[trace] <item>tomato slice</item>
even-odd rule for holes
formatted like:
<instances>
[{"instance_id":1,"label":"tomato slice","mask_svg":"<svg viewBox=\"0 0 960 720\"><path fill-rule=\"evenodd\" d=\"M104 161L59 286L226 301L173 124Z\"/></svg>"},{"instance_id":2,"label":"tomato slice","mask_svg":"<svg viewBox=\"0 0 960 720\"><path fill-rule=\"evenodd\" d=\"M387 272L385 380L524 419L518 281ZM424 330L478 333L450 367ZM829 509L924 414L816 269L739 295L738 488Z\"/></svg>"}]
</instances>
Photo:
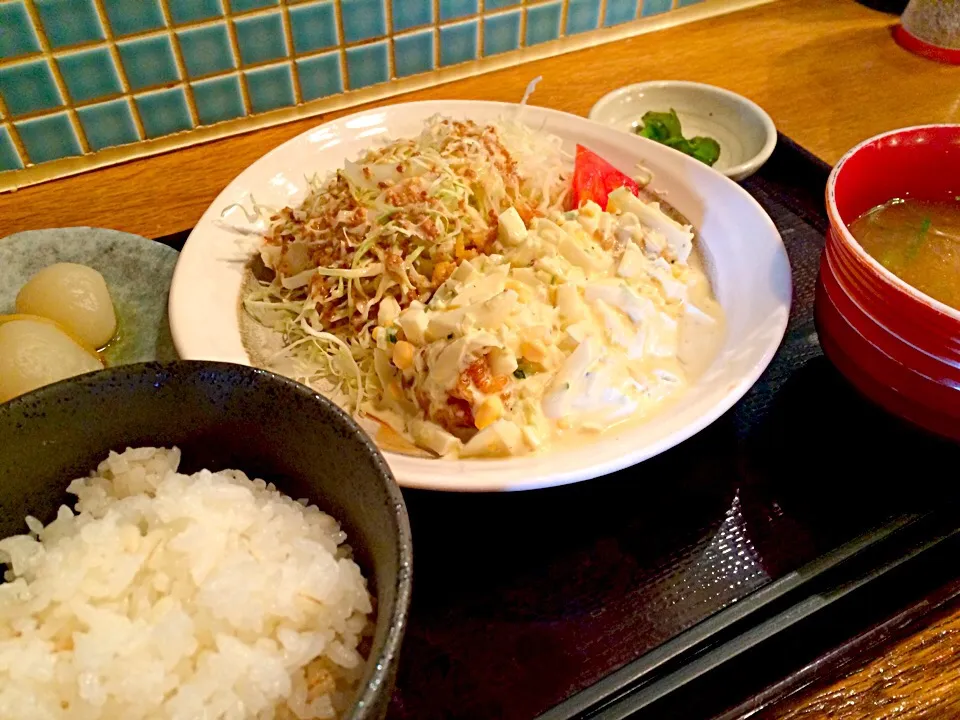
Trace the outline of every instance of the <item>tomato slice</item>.
<instances>
[{"instance_id":1,"label":"tomato slice","mask_svg":"<svg viewBox=\"0 0 960 720\"><path fill-rule=\"evenodd\" d=\"M633 179L618 170L606 160L578 143L576 147L575 165L572 186L572 199L574 209L591 200L605 210L607 206L608 196L616 188L625 187L635 195L639 195L639 186Z\"/></svg>"}]
</instances>

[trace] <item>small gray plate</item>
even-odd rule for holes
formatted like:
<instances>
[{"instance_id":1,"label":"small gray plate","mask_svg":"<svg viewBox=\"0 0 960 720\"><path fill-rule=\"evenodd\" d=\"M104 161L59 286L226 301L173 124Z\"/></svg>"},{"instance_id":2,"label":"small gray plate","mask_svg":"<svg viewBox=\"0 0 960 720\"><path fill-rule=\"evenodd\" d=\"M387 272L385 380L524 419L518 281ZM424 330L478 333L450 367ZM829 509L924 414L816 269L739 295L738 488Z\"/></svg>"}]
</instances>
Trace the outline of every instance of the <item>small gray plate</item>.
<instances>
[{"instance_id":1,"label":"small gray plate","mask_svg":"<svg viewBox=\"0 0 960 720\"><path fill-rule=\"evenodd\" d=\"M21 287L40 269L58 262L71 262L93 267L104 276L117 312L119 327L118 335L102 353L109 366L157 360L162 361L178 359L170 335L167 311L167 301L172 276L179 254L171 248L140 236L109 229L75 227L20 232L0 241L0 314L15 313L15 299Z\"/></svg>"}]
</instances>

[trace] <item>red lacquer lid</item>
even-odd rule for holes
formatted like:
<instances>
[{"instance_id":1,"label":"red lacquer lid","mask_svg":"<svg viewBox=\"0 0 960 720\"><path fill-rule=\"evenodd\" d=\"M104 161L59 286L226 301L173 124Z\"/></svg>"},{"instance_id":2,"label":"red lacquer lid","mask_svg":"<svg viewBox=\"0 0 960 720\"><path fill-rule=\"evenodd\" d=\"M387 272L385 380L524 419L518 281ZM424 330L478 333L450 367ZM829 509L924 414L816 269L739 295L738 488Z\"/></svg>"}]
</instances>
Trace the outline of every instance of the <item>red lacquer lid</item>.
<instances>
[{"instance_id":1,"label":"red lacquer lid","mask_svg":"<svg viewBox=\"0 0 960 720\"><path fill-rule=\"evenodd\" d=\"M929 43L913 35L901 25L897 25L893 32L896 42L907 50L916 54L939 62L951 64L960 64L960 49L946 48Z\"/></svg>"}]
</instances>

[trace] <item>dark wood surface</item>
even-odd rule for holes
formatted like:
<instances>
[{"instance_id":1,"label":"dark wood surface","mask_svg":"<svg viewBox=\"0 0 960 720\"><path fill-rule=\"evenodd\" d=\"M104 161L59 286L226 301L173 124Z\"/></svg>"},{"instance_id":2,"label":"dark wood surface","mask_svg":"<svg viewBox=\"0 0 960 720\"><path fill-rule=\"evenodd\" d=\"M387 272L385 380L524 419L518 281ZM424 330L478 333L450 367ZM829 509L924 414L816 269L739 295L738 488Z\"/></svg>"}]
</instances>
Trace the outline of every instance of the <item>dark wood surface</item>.
<instances>
[{"instance_id":1,"label":"dark wood surface","mask_svg":"<svg viewBox=\"0 0 960 720\"><path fill-rule=\"evenodd\" d=\"M800 691L751 715L758 720L809 720L828 717L837 720L917 720L950 719L960 717L960 621L960 600L955 598L952 602L927 614L928 607L918 608L923 613L918 619L904 618L905 627L883 627L884 631L892 633L891 639L844 658L840 674L830 663L822 667L822 676Z\"/></svg>"},{"instance_id":2,"label":"dark wood surface","mask_svg":"<svg viewBox=\"0 0 960 720\"><path fill-rule=\"evenodd\" d=\"M897 612L828 651L718 720L796 720L829 717L841 720L951 718L960 717L960 694L955 690L960 679L960 623L956 620L960 609L960 580L954 578Z\"/></svg>"}]
</instances>

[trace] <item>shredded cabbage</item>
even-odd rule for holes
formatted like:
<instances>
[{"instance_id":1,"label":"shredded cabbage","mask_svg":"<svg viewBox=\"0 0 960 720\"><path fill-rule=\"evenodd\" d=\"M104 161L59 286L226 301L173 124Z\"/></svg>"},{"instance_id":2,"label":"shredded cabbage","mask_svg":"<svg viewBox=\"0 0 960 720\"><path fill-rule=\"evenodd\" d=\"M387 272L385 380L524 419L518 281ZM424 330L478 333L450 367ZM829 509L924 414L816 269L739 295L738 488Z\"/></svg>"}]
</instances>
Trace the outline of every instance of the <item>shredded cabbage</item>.
<instances>
[{"instance_id":1,"label":"shredded cabbage","mask_svg":"<svg viewBox=\"0 0 960 720\"><path fill-rule=\"evenodd\" d=\"M425 304L462 261L487 253L496 240L499 214L513 206L526 222L562 211L569 188L570 159L559 138L508 119L484 125L437 116L428 120L418 138L397 140L372 150L324 178L310 177L308 195L297 208L286 207L273 215L259 254L273 279L262 281L243 298L244 309L260 323L282 334L284 348L273 357L271 366L320 391L355 413L366 398L378 398L384 391L374 366L373 335L379 306L388 295L403 309L416 300Z\"/></svg>"}]
</instances>

